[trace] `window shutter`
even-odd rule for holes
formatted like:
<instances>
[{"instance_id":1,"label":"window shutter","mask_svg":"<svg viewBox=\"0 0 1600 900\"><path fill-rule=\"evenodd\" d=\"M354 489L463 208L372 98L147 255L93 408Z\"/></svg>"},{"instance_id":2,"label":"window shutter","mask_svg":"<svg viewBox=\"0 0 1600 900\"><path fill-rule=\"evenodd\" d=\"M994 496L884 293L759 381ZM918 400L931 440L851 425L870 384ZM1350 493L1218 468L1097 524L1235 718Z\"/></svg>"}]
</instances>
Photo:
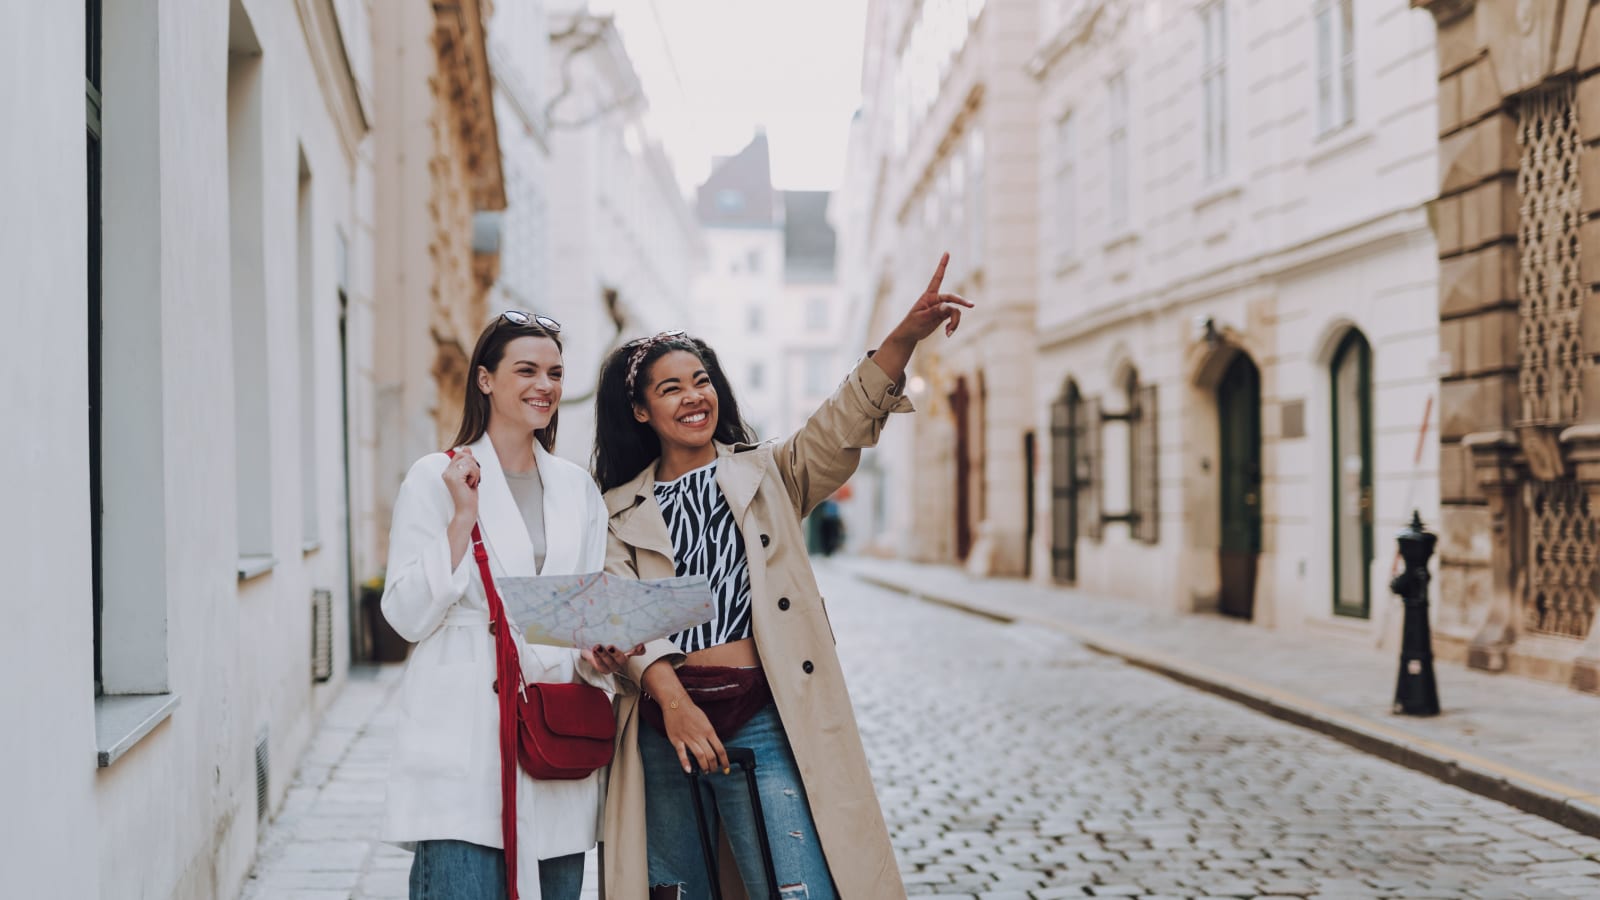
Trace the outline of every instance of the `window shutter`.
<instances>
[{"instance_id":1,"label":"window shutter","mask_svg":"<svg viewBox=\"0 0 1600 900\"><path fill-rule=\"evenodd\" d=\"M1081 532L1091 540L1100 541L1102 536L1102 424L1101 406L1099 398L1091 398L1084 401L1083 451L1080 457L1079 500L1082 517Z\"/></svg>"},{"instance_id":2,"label":"window shutter","mask_svg":"<svg viewBox=\"0 0 1600 900\"><path fill-rule=\"evenodd\" d=\"M1159 543L1159 462L1157 416L1158 411L1156 385L1143 385L1138 390L1137 415L1133 430L1133 511L1136 515L1134 537L1145 544Z\"/></svg>"}]
</instances>

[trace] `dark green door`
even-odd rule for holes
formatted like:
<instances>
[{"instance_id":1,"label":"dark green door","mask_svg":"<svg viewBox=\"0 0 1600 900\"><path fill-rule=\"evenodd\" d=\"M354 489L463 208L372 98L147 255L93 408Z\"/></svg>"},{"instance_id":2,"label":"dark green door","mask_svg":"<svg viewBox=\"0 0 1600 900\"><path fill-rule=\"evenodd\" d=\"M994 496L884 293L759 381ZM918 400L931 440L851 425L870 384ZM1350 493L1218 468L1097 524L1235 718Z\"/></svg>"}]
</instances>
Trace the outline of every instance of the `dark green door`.
<instances>
[{"instance_id":1,"label":"dark green door","mask_svg":"<svg viewBox=\"0 0 1600 900\"><path fill-rule=\"evenodd\" d=\"M1078 485L1079 455L1082 423L1081 400L1076 384L1070 381L1062 394L1052 405L1051 444L1051 548L1052 578L1059 583L1070 584L1076 581L1076 547L1079 516Z\"/></svg>"},{"instance_id":2,"label":"dark green door","mask_svg":"<svg viewBox=\"0 0 1600 900\"><path fill-rule=\"evenodd\" d=\"M1360 332L1352 331L1341 344L1332 362L1333 454L1334 469L1332 530L1333 536L1334 612L1339 615L1368 618L1371 598L1370 570L1374 555L1370 386L1370 347Z\"/></svg>"},{"instance_id":3,"label":"dark green door","mask_svg":"<svg viewBox=\"0 0 1600 900\"><path fill-rule=\"evenodd\" d=\"M1260 389L1259 371L1249 357L1240 353L1228 368L1218 388L1220 447L1221 533L1219 547L1220 591L1219 606L1222 613L1246 619L1252 618L1258 558L1261 546L1261 480Z\"/></svg>"}]
</instances>

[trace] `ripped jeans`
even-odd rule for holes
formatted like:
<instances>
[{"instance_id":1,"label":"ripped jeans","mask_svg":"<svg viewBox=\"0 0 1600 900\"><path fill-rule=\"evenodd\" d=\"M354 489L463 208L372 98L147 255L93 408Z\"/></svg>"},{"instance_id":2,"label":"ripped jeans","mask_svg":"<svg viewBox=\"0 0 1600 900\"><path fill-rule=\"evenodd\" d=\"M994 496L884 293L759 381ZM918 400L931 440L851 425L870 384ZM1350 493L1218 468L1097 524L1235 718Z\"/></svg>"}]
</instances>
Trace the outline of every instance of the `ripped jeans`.
<instances>
[{"instance_id":1,"label":"ripped jeans","mask_svg":"<svg viewBox=\"0 0 1600 900\"><path fill-rule=\"evenodd\" d=\"M734 734L719 736L724 744L752 748L757 760L757 783L782 900L837 900L837 894L820 843L799 772L775 704L769 704ZM653 728L641 723L639 741L646 783L647 854L650 885L682 885L683 900L707 900L711 895L695 821L690 784L669 741ZM729 776L718 773L698 779L712 829L719 821L727 832L738 868L751 900L769 898L745 775L736 769Z\"/></svg>"}]
</instances>

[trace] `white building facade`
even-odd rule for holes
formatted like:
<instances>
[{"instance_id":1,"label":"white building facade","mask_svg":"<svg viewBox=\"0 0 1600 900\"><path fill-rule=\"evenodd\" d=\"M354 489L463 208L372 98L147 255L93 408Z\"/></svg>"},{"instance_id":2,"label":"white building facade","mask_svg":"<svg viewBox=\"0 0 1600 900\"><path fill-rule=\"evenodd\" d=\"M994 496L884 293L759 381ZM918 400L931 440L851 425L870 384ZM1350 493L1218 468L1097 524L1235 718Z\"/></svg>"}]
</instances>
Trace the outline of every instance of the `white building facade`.
<instances>
[{"instance_id":1,"label":"white building facade","mask_svg":"<svg viewBox=\"0 0 1600 900\"><path fill-rule=\"evenodd\" d=\"M0 894L22 897L229 897L237 894L252 860L261 820L281 803L294 766L348 669L352 568L365 564L361 482L370 483L371 463L343 422L370 408L370 162L367 141L371 62L365 4L351 0L237 1L230 4L23 4L14 8L4 54L30 76L30 91L8 92L6 117L30 136L5 142L6 257L13 279L4 299L5 420L30 425L12 440L16 474L0 491L8 515L4 542L13 620L3 651L4 708L9 718L0 775Z\"/></svg>"},{"instance_id":2,"label":"white building facade","mask_svg":"<svg viewBox=\"0 0 1600 900\"><path fill-rule=\"evenodd\" d=\"M1433 22L1404 0L1314 0L1280 3L1054 0L1040 4L1041 37L1028 66L1041 85L1038 378L1034 417L1041 453L1035 481L1035 576L1182 611L1217 610L1278 628L1325 628L1382 639L1396 532L1416 509L1431 524L1438 515L1436 250L1425 205L1435 191L1437 102Z\"/></svg>"},{"instance_id":3,"label":"white building facade","mask_svg":"<svg viewBox=\"0 0 1600 900\"><path fill-rule=\"evenodd\" d=\"M782 306L785 294L783 210L781 196L771 185L769 147L765 133L758 133L738 154L716 161L706 182L699 187L695 211L705 248L692 281L692 334L709 342L737 393L742 416L762 440L783 433L785 356L777 350L783 342Z\"/></svg>"},{"instance_id":4,"label":"white building facade","mask_svg":"<svg viewBox=\"0 0 1600 900\"><path fill-rule=\"evenodd\" d=\"M533 308L562 322L567 371L556 452L588 468L592 451L594 394L604 354L627 340L687 325L692 274L702 248L693 216L664 150L648 126L648 102L613 18L586 13L583 2L549 0L544 105L550 155L547 184L549 277L546 302Z\"/></svg>"},{"instance_id":5,"label":"white building facade","mask_svg":"<svg viewBox=\"0 0 1600 900\"><path fill-rule=\"evenodd\" d=\"M852 138L845 189L866 194L843 201L852 211L841 237L846 294L864 299L872 311L863 335L868 346L888 332L927 286L942 251L952 254L942 289L972 297L983 304L951 341L937 338L918 348L909 385L920 415L887 431L870 465L882 473L881 514L866 544L876 551L927 562L968 563L975 571L1021 575L1032 566L1029 474L1035 401L1033 365L1035 346L1038 86L1021 65L1037 47L1038 0L937 0L916 4L869 2L863 65L863 104Z\"/></svg>"}]
</instances>

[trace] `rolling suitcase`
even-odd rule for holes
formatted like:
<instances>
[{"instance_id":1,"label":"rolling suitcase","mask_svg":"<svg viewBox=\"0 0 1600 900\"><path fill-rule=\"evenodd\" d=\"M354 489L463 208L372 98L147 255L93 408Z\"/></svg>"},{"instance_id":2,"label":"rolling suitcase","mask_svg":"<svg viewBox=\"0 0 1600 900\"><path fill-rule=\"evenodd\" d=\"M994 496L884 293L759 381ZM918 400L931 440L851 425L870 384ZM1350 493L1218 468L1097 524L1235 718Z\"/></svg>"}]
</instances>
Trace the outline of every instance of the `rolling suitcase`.
<instances>
[{"instance_id":1,"label":"rolling suitcase","mask_svg":"<svg viewBox=\"0 0 1600 900\"><path fill-rule=\"evenodd\" d=\"M743 770L755 821L770 900L780 900L771 847L756 781L756 764L754 752L748 748L724 747L730 764ZM696 826L708 875L712 900L723 900L716 858L717 835L707 827L705 808L698 779L707 774L697 768L685 776L690 779Z\"/></svg>"}]
</instances>

